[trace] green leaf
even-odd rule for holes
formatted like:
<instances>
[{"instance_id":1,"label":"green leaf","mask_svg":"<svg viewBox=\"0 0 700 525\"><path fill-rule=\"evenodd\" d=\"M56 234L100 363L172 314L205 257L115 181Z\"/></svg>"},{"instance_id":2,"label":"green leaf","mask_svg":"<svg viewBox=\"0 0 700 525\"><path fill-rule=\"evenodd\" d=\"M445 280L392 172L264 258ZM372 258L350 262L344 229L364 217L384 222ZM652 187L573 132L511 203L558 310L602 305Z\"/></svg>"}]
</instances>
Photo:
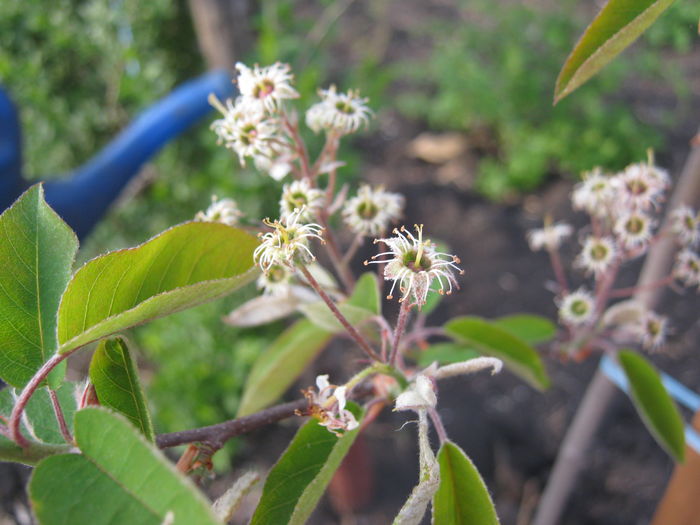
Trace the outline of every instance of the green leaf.
<instances>
[{"instance_id":1,"label":"green leaf","mask_svg":"<svg viewBox=\"0 0 700 525\"><path fill-rule=\"evenodd\" d=\"M94 525L122 523L132 525L161 525L170 510L174 515L173 525L220 525L212 513L209 503L188 479L179 474L171 463L124 418L103 408L85 408L75 415L76 442L82 453L53 456L42 461L35 470L29 483L29 492L35 514L42 525L69 525L87 523Z\"/></svg>"},{"instance_id":2,"label":"green leaf","mask_svg":"<svg viewBox=\"0 0 700 525\"><path fill-rule=\"evenodd\" d=\"M268 475L259 504L251 520L250 525L291 525L304 524L314 509L330 480L358 434L359 428L337 437L319 424L317 420L311 418L300 429L288 447ZM348 402L348 407L360 422L362 416L360 407Z\"/></svg>"},{"instance_id":3,"label":"green leaf","mask_svg":"<svg viewBox=\"0 0 700 525\"><path fill-rule=\"evenodd\" d=\"M555 93L555 103L572 92L588 80L633 42L672 4L674 0L609 0L584 33L566 60L556 82Z\"/></svg>"},{"instance_id":4,"label":"green leaf","mask_svg":"<svg viewBox=\"0 0 700 525\"><path fill-rule=\"evenodd\" d=\"M437 457L440 468L440 484L433 500L433 523L444 525L498 525L499 521L493 503L486 487L478 471L471 461L457 445L448 441L441 446Z\"/></svg>"},{"instance_id":5,"label":"green leaf","mask_svg":"<svg viewBox=\"0 0 700 525\"><path fill-rule=\"evenodd\" d=\"M89 261L75 274L62 298L59 310L58 333L61 353L69 352L88 343L135 325L220 297L233 291L254 278L257 273L253 261L253 252L258 243L255 238L240 230L220 223L204 222L190 222L169 229L138 247L112 252Z\"/></svg>"},{"instance_id":6,"label":"green leaf","mask_svg":"<svg viewBox=\"0 0 700 525\"><path fill-rule=\"evenodd\" d=\"M367 310L376 315L381 314L381 305L382 303L377 276L374 272L366 272L358 279L351 296L347 299L347 304Z\"/></svg>"},{"instance_id":7,"label":"green leaf","mask_svg":"<svg viewBox=\"0 0 700 525\"><path fill-rule=\"evenodd\" d=\"M145 398L138 376L137 370L124 339L117 337L101 341L92 357L89 370L90 381L94 385L97 397L101 405L108 407L122 414L152 442L155 438L151 418L146 405Z\"/></svg>"},{"instance_id":8,"label":"green leaf","mask_svg":"<svg viewBox=\"0 0 700 525\"><path fill-rule=\"evenodd\" d=\"M0 215L0 267L4 273L0 285L0 378L15 387L22 388L57 349L56 316L61 296L69 280L74 257L78 247L77 237L55 212L45 203L42 185L35 185L25 192L13 205ZM50 378L52 386L56 387L61 383L63 367Z\"/></svg>"},{"instance_id":9,"label":"green leaf","mask_svg":"<svg viewBox=\"0 0 700 525\"><path fill-rule=\"evenodd\" d=\"M445 325L445 329L448 335L471 346L481 353L502 359L509 368L533 386L541 390L549 388L550 382L543 364L535 349L522 340L500 327L481 318L475 317L460 317L452 320Z\"/></svg>"},{"instance_id":10,"label":"green leaf","mask_svg":"<svg viewBox=\"0 0 700 525\"><path fill-rule=\"evenodd\" d=\"M418 365L423 368L429 366L436 361L442 365L446 364L462 362L473 358L479 356L479 353L470 346L458 343L450 342L438 343L431 345L426 349L418 353L417 360Z\"/></svg>"},{"instance_id":11,"label":"green leaf","mask_svg":"<svg viewBox=\"0 0 700 525\"><path fill-rule=\"evenodd\" d=\"M529 344L536 344L546 342L550 340L556 335L557 329L556 325L546 318L539 316L527 314L516 314L498 318L493 321L494 324L507 331Z\"/></svg>"},{"instance_id":12,"label":"green leaf","mask_svg":"<svg viewBox=\"0 0 700 525\"><path fill-rule=\"evenodd\" d=\"M678 462L682 462L684 458L685 440L683 421L676 405L663 385L659 374L651 363L634 351L624 350L619 352L618 357L630 385L630 393L635 406L643 421L658 443Z\"/></svg>"},{"instance_id":13,"label":"green leaf","mask_svg":"<svg viewBox=\"0 0 700 525\"><path fill-rule=\"evenodd\" d=\"M273 403L288 389L301 373L325 346L333 335L329 332L321 329L304 319L296 322L284 331L256 361L249 375L237 416L241 417L255 412Z\"/></svg>"}]
</instances>

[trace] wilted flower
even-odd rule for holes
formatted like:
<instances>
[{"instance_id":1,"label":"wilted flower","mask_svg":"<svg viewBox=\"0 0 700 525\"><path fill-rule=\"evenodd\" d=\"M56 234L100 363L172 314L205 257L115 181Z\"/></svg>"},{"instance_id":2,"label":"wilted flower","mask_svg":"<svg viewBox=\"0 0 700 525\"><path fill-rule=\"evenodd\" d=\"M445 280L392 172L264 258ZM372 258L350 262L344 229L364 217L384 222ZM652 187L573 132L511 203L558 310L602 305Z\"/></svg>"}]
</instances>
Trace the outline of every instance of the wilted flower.
<instances>
[{"instance_id":1,"label":"wilted flower","mask_svg":"<svg viewBox=\"0 0 700 525\"><path fill-rule=\"evenodd\" d=\"M251 69L239 62L235 65L239 73L237 80L238 87L242 96L257 103L268 112L275 112L282 100L298 98L298 93L292 86L293 77L290 66L279 62L267 67L260 67L256 65Z\"/></svg>"},{"instance_id":2,"label":"wilted flower","mask_svg":"<svg viewBox=\"0 0 700 525\"><path fill-rule=\"evenodd\" d=\"M692 208L688 206L681 206L672 211L671 217L671 224L672 230L677 236L680 242L685 245L692 246L696 245L700 239L700 215Z\"/></svg>"},{"instance_id":3,"label":"wilted flower","mask_svg":"<svg viewBox=\"0 0 700 525\"><path fill-rule=\"evenodd\" d=\"M401 216L404 200L400 194L388 192L381 186L374 188L368 185L362 185L359 189L357 195L346 202L343 209L343 218L352 231L362 236L375 236L383 233L391 223L396 222Z\"/></svg>"},{"instance_id":4,"label":"wilted flower","mask_svg":"<svg viewBox=\"0 0 700 525\"><path fill-rule=\"evenodd\" d=\"M219 222L231 226L235 226L243 214L239 209L237 204L233 199L227 198L219 200L215 194L212 198L212 204L204 211L198 212L195 216L195 220L209 222Z\"/></svg>"},{"instance_id":5,"label":"wilted flower","mask_svg":"<svg viewBox=\"0 0 700 525\"><path fill-rule=\"evenodd\" d=\"M395 228L392 232L397 236L378 240L374 242L383 242L388 246L390 251L380 253L372 257L371 263L387 263L384 270L384 279L394 281L387 298L392 299L394 290L398 283L402 296L399 301L403 301L412 295L419 306L424 304L434 278L438 280L440 287L439 293L451 294L453 286L458 287L453 271L464 273L457 265L460 261L456 256L436 251L435 246L430 240L423 240L423 226L414 225L418 236L414 237L403 225L400 230ZM391 256L389 260L375 260L384 256ZM364 264L370 264L369 260Z\"/></svg>"},{"instance_id":6,"label":"wilted flower","mask_svg":"<svg viewBox=\"0 0 700 525\"><path fill-rule=\"evenodd\" d=\"M558 302L560 319L566 324L577 326L585 324L591 321L595 312L595 302L593 296L583 288L579 289L563 296Z\"/></svg>"},{"instance_id":7,"label":"wilted flower","mask_svg":"<svg viewBox=\"0 0 700 525\"><path fill-rule=\"evenodd\" d=\"M615 191L614 190L611 177L604 175L601 170L599 168L583 174L583 181L575 186L572 196L573 209L583 210L594 216L604 216L608 214L610 205L613 200Z\"/></svg>"},{"instance_id":8,"label":"wilted flower","mask_svg":"<svg viewBox=\"0 0 700 525\"><path fill-rule=\"evenodd\" d=\"M416 411L424 409L434 408L437 403L437 398L433 386L432 380L424 374L417 375L413 384L396 398L395 407L395 411L412 410Z\"/></svg>"},{"instance_id":9,"label":"wilted flower","mask_svg":"<svg viewBox=\"0 0 700 525\"><path fill-rule=\"evenodd\" d=\"M682 282L687 286L696 286L700 289L700 257L695 253L688 249L686 249L681 251L677 254L673 272L674 277Z\"/></svg>"},{"instance_id":10,"label":"wilted flower","mask_svg":"<svg viewBox=\"0 0 700 525\"><path fill-rule=\"evenodd\" d=\"M351 431L359 426L354 414L345 408L347 403L347 386L336 387L328 382L328 375L319 375L316 379L316 392L311 388L307 389L304 393L309 403L309 409L312 416L319 420L319 425L324 426L330 431L337 435L340 435L338 431Z\"/></svg>"},{"instance_id":11,"label":"wilted flower","mask_svg":"<svg viewBox=\"0 0 700 525\"><path fill-rule=\"evenodd\" d=\"M301 180L297 180L283 187L280 203L280 214L283 218L298 209L304 209L304 212L300 215L299 220L304 221L312 220L318 210L320 210L324 203L324 193L317 188L312 188L307 178Z\"/></svg>"},{"instance_id":12,"label":"wilted flower","mask_svg":"<svg viewBox=\"0 0 700 525\"><path fill-rule=\"evenodd\" d=\"M264 234L259 234L262 242L254 252L254 259L265 273L269 272L275 266L288 266L293 267L297 259L306 262L315 259L308 246L309 240L314 238L323 241L321 234L324 228L314 223L304 224L300 219L306 210L302 207L277 221L271 221L267 219L263 221L267 226L274 228L273 232L268 232Z\"/></svg>"},{"instance_id":13,"label":"wilted flower","mask_svg":"<svg viewBox=\"0 0 700 525\"><path fill-rule=\"evenodd\" d=\"M615 245L613 239L606 237L602 237L588 236L585 241L581 252L576 260L576 265L588 272L597 275L604 273L610 266L614 260L616 255Z\"/></svg>"},{"instance_id":14,"label":"wilted flower","mask_svg":"<svg viewBox=\"0 0 700 525\"><path fill-rule=\"evenodd\" d=\"M555 250L559 248L563 240L569 237L572 233L573 229L569 224L563 223L547 224L541 229L534 229L529 231L527 236L529 245L532 251L536 251L544 249L549 250Z\"/></svg>"},{"instance_id":15,"label":"wilted flower","mask_svg":"<svg viewBox=\"0 0 700 525\"><path fill-rule=\"evenodd\" d=\"M321 130L333 130L346 134L357 131L362 124L367 125L371 112L367 105L368 99L360 97L358 92L351 90L346 93L337 93L334 85L328 89L318 91L322 101L314 105L307 111L306 122L310 129L317 133Z\"/></svg>"}]
</instances>

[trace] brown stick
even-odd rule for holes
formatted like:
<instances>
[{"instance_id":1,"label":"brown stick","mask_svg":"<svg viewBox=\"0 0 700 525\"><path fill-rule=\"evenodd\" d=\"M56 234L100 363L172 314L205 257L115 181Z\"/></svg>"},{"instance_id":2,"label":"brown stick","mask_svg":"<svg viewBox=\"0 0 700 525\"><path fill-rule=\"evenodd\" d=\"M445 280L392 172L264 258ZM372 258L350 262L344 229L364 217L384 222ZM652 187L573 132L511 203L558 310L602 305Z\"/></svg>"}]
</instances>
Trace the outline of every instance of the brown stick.
<instances>
[{"instance_id":1,"label":"brown stick","mask_svg":"<svg viewBox=\"0 0 700 525\"><path fill-rule=\"evenodd\" d=\"M304 398L293 402L277 405L247 416L204 427L176 432L157 435L156 445L162 449L197 442L205 443L218 450L231 438L257 429L290 417L307 407L308 403Z\"/></svg>"}]
</instances>

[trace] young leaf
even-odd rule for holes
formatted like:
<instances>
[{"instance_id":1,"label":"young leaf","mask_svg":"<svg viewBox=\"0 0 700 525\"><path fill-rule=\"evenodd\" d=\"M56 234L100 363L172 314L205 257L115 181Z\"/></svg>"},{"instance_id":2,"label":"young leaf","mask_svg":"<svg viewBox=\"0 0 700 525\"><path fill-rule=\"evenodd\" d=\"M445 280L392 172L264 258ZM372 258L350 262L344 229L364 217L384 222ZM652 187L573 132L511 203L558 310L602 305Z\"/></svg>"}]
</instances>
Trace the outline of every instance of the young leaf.
<instances>
[{"instance_id":1,"label":"young leaf","mask_svg":"<svg viewBox=\"0 0 700 525\"><path fill-rule=\"evenodd\" d=\"M473 358L479 356L478 352L468 345L452 342L447 342L443 343L438 343L431 345L426 349L419 352L417 362L420 367L426 367L437 361L440 365L462 362Z\"/></svg>"},{"instance_id":2,"label":"young leaf","mask_svg":"<svg viewBox=\"0 0 700 525\"><path fill-rule=\"evenodd\" d=\"M545 317L527 314L516 314L498 318L493 321L494 324L507 331L529 344L537 344L551 340L556 334L557 328L555 324Z\"/></svg>"},{"instance_id":3,"label":"young leaf","mask_svg":"<svg viewBox=\"0 0 700 525\"><path fill-rule=\"evenodd\" d=\"M499 358L513 371L533 386L541 390L548 388L550 383L543 364L535 349L522 340L495 324L477 317L460 317L452 320L445 325L445 329L448 335L459 341L464 342L483 354Z\"/></svg>"},{"instance_id":4,"label":"young leaf","mask_svg":"<svg viewBox=\"0 0 700 525\"><path fill-rule=\"evenodd\" d=\"M4 273L0 286L0 378L18 388L23 388L42 365L57 350L56 325L56 314L61 296L69 280L74 257L78 247L77 237L55 212L45 203L42 185L35 185L28 190L9 208L0 217L0 267ZM58 371L58 377L49 378L56 388L62 379L62 373Z\"/></svg>"},{"instance_id":5,"label":"young leaf","mask_svg":"<svg viewBox=\"0 0 700 525\"><path fill-rule=\"evenodd\" d=\"M59 306L58 332L60 352L64 353L124 329L225 295L253 279L257 273L253 261L253 251L258 243L255 238L240 230L220 223L204 222L190 222L173 227L141 245L134 248L112 252L89 261L75 275L68 285Z\"/></svg>"},{"instance_id":6,"label":"young leaf","mask_svg":"<svg viewBox=\"0 0 700 525\"><path fill-rule=\"evenodd\" d=\"M685 439L683 421L677 407L663 385L660 376L651 363L634 351L624 350L619 352L618 357L630 385L631 396L637 410L646 426L657 441L676 461L682 462L684 458Z\"/></svg>"},{"instance_id":7,"label":"young leaf","mask_svg":"<svg viewBox=\"0 0 700 525\"><path fill-rule=\"evenodd\" d=\"M584 33L568 57L556 81L555 94L555 103L572 92L588 80L633 42L672 4L674 0L609 0Z\"/></svg>"},{"instance_id":8,"label":"young leaf","mask_svg":"<svg viewBox=\"0 0 700 525\"><path fill-rule=\"evenodd\" d=\"M298 377L301 373L325 346L330 339L332 334L317 327L309 321L304 319L296 322L284 331L256 361L249 375L238 412L238 417L248 415L261 409L276 401Z\"/></svg>"},{"instance_id":9,"label":"young leaf","mask_svg":"<svg viewBox=\"0 0 700 525\"><path fill-rule=\"evenodd\" d=\"M316 419L310 419L300 429L288 447L268 475L259 504L251 520L250 525L275 525L282 524L291 525L304 524L317 504L333 474L340 464L359 432L359 428L338 437L320 425ZM360 422L362 416L360 407L348 402L348 407Z\"/></svg>"},{"instance_id":10,"label":"young leaf","mask_svg":"<svg viewBox=\"0 0 700 525\"><path fill-rule=\"evenodd\" d=\"M145 398L138 376L137 370L124 339L117 337L101 341L92 357L89 370L90 381L94 386L100 404L110 408L122 414L152 442L155 438L151 419L146 405Z\"/></svg>"},{"instance_id":11,"label":"young leaf","mask_svg":"<svg viewBox=\"0 0 700 525\"><path fill-rule=\"evenodd\" d=\"M378 281L375 273L371 272L366 272L358 279L352 294L347 300L347 304L367 310L376 315L381 314L381 304L382 304Z\"/></svg>"},{"instance_id":12,"label":"young leaf","mask_svg":"<svg viewBox=\"0 0 700 525\"><path fill-rule=\"evenodd\" d=\"M440 484L433 500L433 523L444 525L498 525L499 521L492 501L485 484L477 470L471 461L457 445L448 441L441 446L437 456L440 467Z\"/></svg>"},{"instance_id":13,"label":"young leaf","mask_svg":"<svg viewBox=\"0 0 700 525\"><path fill-rule=\"evenodd\" d=\"M124 418L103 408L87 408L78 412L75 418L76 440L83 455L73 454L53 456L42 461L35 470L29 483L29 493L35 514L42 525L68 525L86 523L97 525L120 523L132 525L161 525L169 511L174 515L173 525L221 525L214 516L209 503L188 479L179 474L169 461L154 447Z\"/></svg>"}]
</instances>

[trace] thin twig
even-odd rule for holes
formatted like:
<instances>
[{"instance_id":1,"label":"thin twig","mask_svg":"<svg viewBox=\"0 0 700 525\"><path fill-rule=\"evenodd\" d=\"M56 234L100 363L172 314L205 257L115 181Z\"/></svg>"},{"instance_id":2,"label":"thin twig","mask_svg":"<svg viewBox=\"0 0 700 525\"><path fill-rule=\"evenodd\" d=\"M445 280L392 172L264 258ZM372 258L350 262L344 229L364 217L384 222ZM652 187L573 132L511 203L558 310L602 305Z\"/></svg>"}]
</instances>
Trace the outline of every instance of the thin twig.
<instances>
[{"instance_id":1,"label":"thin twig","mask_svg":"<svg viewBox=\"0 0 700 525\"><path fill-rule=\"evenodd\" d=\"M651 283L624 288L616 289L611 290L608 295L611 298L627 297L640 292L651 290L671 284L674 280L673 274Z\"/></svg>"},{"instance_id":2,"label":"thin twig","mask_svg":"<svg viewBox=\"0 0 700 525\"><path fill-rule=\"evenodd\" d=\"M411 306L408 300L402 300L400 309L394 334L392 349L389 361L389 364L393 367L396 362L401 338L405 330L406 322Z\"/></svg>"},{"instance_id":3,"label":"thin twig","mask_svg":"<svg viewBox=\"0 0 700 525\"><path fill-rule=\"evenodd\" d=\"M438 413L435 408L430 408L429 413L430 417L439 439L441 445L447 442L448 438L444 425Z\"/></svg>"},{"instance_id":4,"label":"thin twig","mask_svg":"<svg viewBox=\"0 0 700 525\"><path fill-rule=\"evenodd\" d=\"M337 307L333 301L314 278L305 266L301 265L298 267L311 286L315 290L348 333L362 349L372 360L381 362L379 355L374 351L362 335L349 322Z\"/></svg>"},{"instance_id":5,"label":"thin twig","mask_svg":"<svg viewBox=\"0 0 700 525\"><path fill-rule=\"evenodd\" d=\"M217 449L221 448L227 441L236 436L244 434L292 416L307 407L308 402L305 398L295 401L274 406L250 415L205 427L157 435L156 444L161 449L198 442L205 443Z\"/></svg>"},{"instance_id":6,"label":"thin twig","mask_svg":"<svg viewBox=\"0 0 700 525\"><path fill-rule=\"evenodd\" d=\"M347 265L343 261L339 251L335 236L330 228L328 217L326 211L322 210L319 214L319 221L325 230L324 234L325 244L330 259L342 282L346 292L350 293L354 286L355 282L354 278Z\"/></svg>"},{"instance_id":7,"label":"thin twig","mask_svg":"<svg viewBox=\"0 0 700 525\"><path fill-rule=\"evenodd\" d=\"M61 433L65 441L69 444L73 444L73 437L71 434L65 419L63 411L61 407L57 396L55 390L49 388L48 390L50 399L52 404L55 416Z\"/></svg>"}]
</instances>

